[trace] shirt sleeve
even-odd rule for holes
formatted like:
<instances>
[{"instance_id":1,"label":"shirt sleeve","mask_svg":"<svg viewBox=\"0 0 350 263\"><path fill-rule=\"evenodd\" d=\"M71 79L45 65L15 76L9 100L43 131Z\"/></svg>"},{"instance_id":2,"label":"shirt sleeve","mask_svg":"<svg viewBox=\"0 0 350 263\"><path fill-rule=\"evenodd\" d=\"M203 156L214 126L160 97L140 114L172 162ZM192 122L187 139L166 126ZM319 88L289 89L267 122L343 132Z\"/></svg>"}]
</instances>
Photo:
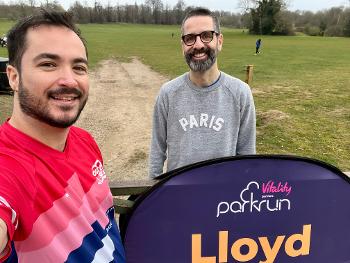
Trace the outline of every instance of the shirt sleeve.
<instances>
[{"instance_id":1,"label":"shirt sleeve","mask_svg":"<svg viewBox=\"0 0 350 263\"><path fill-rule=\"evenodd\" d=\"M240 111L240 127L238 136L237 147L237 155L241 155L256 154L256 115L254 102L252 94L250 89L248 85L247 85L244 93L241 94L240 103L241 110Z\"/></svg>"},{"instance_id":2,"label":"shirt sleeve","mask_svg":"<svg viewBox=\"0 0 350 263\"><path fill-rule=\"evenodd\" d=\"M19 210L19 204L25 205L24 200L22 200L22 195L19 189L16 178L19 173L23 175L23 171L19 163L11 158L8 158L0 155L0 217L5 223L7 227L8 242L5 249L7 253L3 253L0 258L0 262L3 262L11 253L11 242L13 239L14 234L18 226Z\"/></svg>"},{"instance_id":3,"label":"shirt sleeve","mask_svg":"<svg viewBox=\"0 0 350 263\"><path fill-rule=\"evenodd\" d=\"M153 117L152 136L150 149L149 166L149 177L154 178L162 174L163 170L164 163L167 157L166 150L167 152L167 142L166 144L167 136L167 123L168 107L166 98L165 94L161 91L156 100L154 108Z\"/></svg>"}]
</instances>

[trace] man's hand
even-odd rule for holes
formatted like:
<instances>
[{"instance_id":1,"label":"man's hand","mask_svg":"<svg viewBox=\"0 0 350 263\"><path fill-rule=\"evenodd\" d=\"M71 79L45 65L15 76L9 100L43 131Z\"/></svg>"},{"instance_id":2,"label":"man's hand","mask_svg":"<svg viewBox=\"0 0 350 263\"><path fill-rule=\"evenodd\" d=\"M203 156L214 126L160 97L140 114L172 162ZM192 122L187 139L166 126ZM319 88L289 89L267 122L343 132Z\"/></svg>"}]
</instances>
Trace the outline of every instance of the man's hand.
<instances>
[{"instance_id":1,"label":"man's hand","mask_svg":"<svg viewBox=\"0 0 350 263\"><path fill-rule=\"evenodd\" d=\"M4 221L0 218L0 257L8 252L7 249L5 252L4 250L8 241L7 228L7 227Z\"/></svg>"}]
</instances>

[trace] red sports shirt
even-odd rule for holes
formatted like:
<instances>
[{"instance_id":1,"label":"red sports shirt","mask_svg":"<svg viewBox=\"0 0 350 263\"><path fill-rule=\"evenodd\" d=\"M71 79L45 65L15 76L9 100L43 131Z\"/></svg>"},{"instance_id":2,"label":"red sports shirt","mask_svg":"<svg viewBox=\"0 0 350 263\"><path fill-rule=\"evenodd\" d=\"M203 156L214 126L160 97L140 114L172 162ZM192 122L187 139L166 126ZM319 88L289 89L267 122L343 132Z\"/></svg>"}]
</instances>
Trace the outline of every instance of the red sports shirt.
<instances>
[{"instance_id":1,"label":"red sports shirt","mask_svg":"<svg viewBox=\"0 0 350 263\"><path fill-rule=\"evenodd\" d=\"M76 127L70 127L65 149L61 152L47 146L16 129L7 122L0 127L0 217L6 222L10 240L7 246L12 246L12 252L0 259L0 263L7 258L7 262L58 262L125 262L125 257L114 215L113 201L103 167L102 157L98 147L92 137L85 131Z\"/></svg>"}]
</instances>

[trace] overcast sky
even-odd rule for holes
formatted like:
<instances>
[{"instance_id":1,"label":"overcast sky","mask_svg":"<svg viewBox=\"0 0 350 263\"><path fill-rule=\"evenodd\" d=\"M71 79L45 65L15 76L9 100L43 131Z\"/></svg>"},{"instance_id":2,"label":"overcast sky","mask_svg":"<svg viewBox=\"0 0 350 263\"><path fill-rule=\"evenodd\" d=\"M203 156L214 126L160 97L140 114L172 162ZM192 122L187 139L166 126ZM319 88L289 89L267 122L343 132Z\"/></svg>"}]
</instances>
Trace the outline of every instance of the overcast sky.
<instances>
[{"instance_id":1,"label":"overcast sky","mask_svg":"<svg viewBox=\"0 0 350 263\"><path fill-rule=\"evenodd\" d=\"M343 6L350 7L350 0L287 0L290 4L288 9L293 11L298 9L301 10L307 10L315 12L324 9L328 9L335 6ZM222 10L234 12L241 12L238 6L239 0L184 0L186 6L201 6L206 7L212 10ZM141 4L145 2L145 0L97 0L102 4L107 4L108 2L112 5L121 4L119 5L130 4L135 4L133 3ZM66 10L75 0L60 0L58 1ZM161 0L164 4L168 3L171 8L176 4L177 0ZM92 7L95 0L80 0L81 3L86 3ZM40 3L40 0L35 1Z\"/></svg>"}]
</instances>

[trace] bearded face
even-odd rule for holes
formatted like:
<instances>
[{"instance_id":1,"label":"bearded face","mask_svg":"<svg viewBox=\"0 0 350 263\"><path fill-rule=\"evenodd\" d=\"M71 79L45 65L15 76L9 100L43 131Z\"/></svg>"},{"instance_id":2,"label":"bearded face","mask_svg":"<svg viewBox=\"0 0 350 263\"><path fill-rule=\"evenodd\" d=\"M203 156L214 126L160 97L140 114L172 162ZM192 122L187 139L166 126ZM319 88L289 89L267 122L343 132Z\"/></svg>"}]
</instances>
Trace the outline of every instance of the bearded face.
<instances>
[{"instance_id":1,"label":"bearded face","mask_svg":"<svg viewBox=\"0 0 350 263\"><path fill-rule=\"evenodd\" d=\"M214 49L207 46L208 47L203 47L199 49L194 48L185 53L185 59L188 65L192 71L197 72L204 72L208 70L213 66L216 61L218 50L217 52L217 48Z\"/></svg>"},{"instance_id":2,"label":"bearded face","mask_svg":"<svg viewBox=\"0 0 350 263\"><path fill-rule=\"evenodd\" d=\"M58 88L48 90L45 94L39 96L23 86L22 81L21 81L18 92L19 104L23 113L31 117L48 124L51 126L59 128L67 128L76 122L87 101L87 94L84 95L79 89L75 88L60 87Z\"/></svg>"},{"instance_id":3,"label":"bearded face","mask_svg":"<svg viewBox=\"0 0 350 263\"><path fill-rule=\"evenodd\" d=\"M60 26L43 25L28 30L26 37L27 47L21 59L21 68L18 70L10 66L12 79L13 89L17 91L16 103L23 114L18 115L24 120L28 116L41 122L57 128L66 128L72 125L78 118L88 99L89 88L88 65L87 57L85 47L82 41L75 33L66 27ZM66 41L61 41L63 36Z\"/></svg>"},{"instance_id":4,"label":"bearded face","mask_svg":"<svg viewBox=\"0 0 350 263\"><path fill-rule=\"evenodd\" d=\"M183 25L182 32L182 49L186 62L190 68L194 72L198 72L203 73L209 70L212 70L216 64L218 54L221 50L223 41L223 36L219 31L218 26L214 24L213 17L204 15L200 15L198 16L193 16L187 19Z\"/></svg>"}]
</instances>

